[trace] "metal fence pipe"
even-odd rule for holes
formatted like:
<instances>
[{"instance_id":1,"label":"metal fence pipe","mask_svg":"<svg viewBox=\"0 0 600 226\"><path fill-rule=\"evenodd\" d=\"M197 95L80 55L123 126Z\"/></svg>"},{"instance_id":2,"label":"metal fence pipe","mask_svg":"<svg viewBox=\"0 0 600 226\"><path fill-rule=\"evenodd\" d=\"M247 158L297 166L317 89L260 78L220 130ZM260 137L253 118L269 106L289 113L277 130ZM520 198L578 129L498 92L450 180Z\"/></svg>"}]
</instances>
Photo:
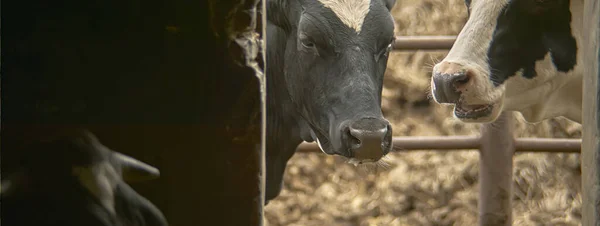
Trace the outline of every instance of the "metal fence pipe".
<instances>
[{"instance_id":1,"label":"metal fence pipe","mask_svg":"<svg viewBox=\"0 0 600 226\"><path fill-rule=\"evenodd\" d=\"M416 136L412 137L393 137L393 143L395 151L422 150L427 150L431 149L442 150L470 149L478 149L480 145L478 136Z\"/></svg>"},{"instance_id":2,"label":"metal fence pipe","mask_svg":"<svg viewBox=\"0 0 600 226\"><path fill-rule=\"evenodd\" d=\"M433 150L442 150L446 151L470 149L479 149L481 145L479 136L416 136L414 137L393 137L394 151ZM561 139L539 138L517 138L515 141L516 152L554 152L579 153L581 148L581 139ZM304 142L297 147L297 152L321 152L316 144L317 143L308 143Z\"/></svg>"},{"instance_id":3,"label":"metal fence pipe","mask_svg":"<svg viewBox=\"0 0 600 226\"><path fill-rule=\"evenodd\" d=\"M581 139L562 139L540 138L518 138L515 143L515 147L517 152L557 152L576 153L580 153L581 149Z\"/></svg>"},{"instance_id":4,"label":"metal fence pipe","mask_svg":"<svg viewBox=\"0 0 600 226\"><path fill-rule=\"evenodd\" d=\"M515 149L515 140L513 136L513 116L507 112L503 112L497 120L489 124L484 124L481 129L481 140L479 172L479 197L478 204L479 210L478 225L483 226L508 226L512 225L512 195L513 157Z\"/></svg>"},{"instance_id":5,"label":"metal fence pipe","mask_svg":"<svg viewBox=\"0 0 600 226\"><path fill-rule=\"evenodd\" d=\"M452 46L456 39L456 36L397 36L392 46L394 50L414 51L419 50L449 50Z\"/></svg>"}]
</instances>

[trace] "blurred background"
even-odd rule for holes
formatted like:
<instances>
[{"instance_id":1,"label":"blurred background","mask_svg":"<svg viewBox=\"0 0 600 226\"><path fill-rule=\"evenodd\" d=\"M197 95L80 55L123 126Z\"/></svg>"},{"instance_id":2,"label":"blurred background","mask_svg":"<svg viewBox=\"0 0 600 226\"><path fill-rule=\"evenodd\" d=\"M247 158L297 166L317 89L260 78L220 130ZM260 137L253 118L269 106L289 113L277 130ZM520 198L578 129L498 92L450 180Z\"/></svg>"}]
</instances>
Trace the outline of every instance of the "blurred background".
<instances>
[{"instance_id":1,"label":"blurred background","mask_svg":"<svg viewBox=\"0 0 600 226\"><path fill-rule=\"evenodd\" d=\"M330 156L320 153L298 153L289 161L284 179L284 188L280 195L265 207L266 225L306 226L337 225L408 225L412 226L423 225L441 226L448 225L476 225L478 186L478 152L473 150L447 152L441 151L417 151L392 153L386 158L387 167L355 167L339 156ZM393 123L394 136L427 136L472 135L479 134L479 125L462 123L452 118L452 108L438 105L428 97L431 67L443 58L447 52L401 52L395 51L390 54L384 85L382 107L385 117ZM581 187L579 154L569 154L517 153L514 158L513 225L580 225ZM392 12L396 23L395 35L457 35L466 21L466 8L463 0L398 0ZM516 112L515 136L549 138L581 138L581 126L563 118L552 119L536 124L527 124Z\"/></svg>"}]
</instances>

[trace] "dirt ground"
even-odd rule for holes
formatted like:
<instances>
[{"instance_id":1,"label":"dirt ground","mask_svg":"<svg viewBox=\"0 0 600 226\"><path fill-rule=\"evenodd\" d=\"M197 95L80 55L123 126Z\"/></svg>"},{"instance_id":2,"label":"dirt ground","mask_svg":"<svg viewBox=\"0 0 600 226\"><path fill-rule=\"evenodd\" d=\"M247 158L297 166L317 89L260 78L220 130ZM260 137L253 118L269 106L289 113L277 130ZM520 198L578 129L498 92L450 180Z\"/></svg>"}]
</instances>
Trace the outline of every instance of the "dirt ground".
<instances>
[{"instance_id":1,"label":"dirt ground","mask_svg":"<svg viewBox=\"0 0 600 226\"><path fill-rule=\"evenodd\" d=\"M280 196L270 203L265 210L266 225L306 226L353 225L429 225L433 226L454 225L476 225L478 184L478 152L465 150L454 152L418 151L391 154L387 159L388 167L353 167L342 157L311 153L307 154L297 153L288 163L285 179L285 186ZM579 225L581 216L580 169L578 154L525 154L516 154L514 161L513 225ZM383 110L385 115L393 124L394 136L435 136L479 134L479 125L461 123L451 117L451 109L436 104L427 97L431 66L442 58L446 52L393 52L389 60L383 94ZM466 20L466 9L462 0L398 0L393 11L396 22L396 35L457 35ZM517 120L516 135L522 137L581 138L581 126L562 118L548 120L538 124L526 124L519 115L515 114Z\"/></svg>"}]
</instances>

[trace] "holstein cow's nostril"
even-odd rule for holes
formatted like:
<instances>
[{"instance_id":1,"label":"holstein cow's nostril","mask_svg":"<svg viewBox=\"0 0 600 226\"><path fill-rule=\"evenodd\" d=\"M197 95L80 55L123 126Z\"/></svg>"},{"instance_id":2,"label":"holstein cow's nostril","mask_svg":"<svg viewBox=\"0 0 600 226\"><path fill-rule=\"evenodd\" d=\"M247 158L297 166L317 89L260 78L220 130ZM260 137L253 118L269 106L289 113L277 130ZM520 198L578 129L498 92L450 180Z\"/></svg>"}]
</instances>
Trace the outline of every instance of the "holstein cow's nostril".
<instances>
[{"instance_id":1,"label":"holstein cow's nostril","mask_svg":"<svg viewBox=\"0 0 600 226\"><path fill-rule=\"evenodd\" d=\"M460 90L463 85L467 83L470 79L466 71L462 71L455 74L449 76L449 83L453 85L455 89L456 90Z\"/></svg>"},{"instance_id":2,"label":"holstein cow's nostril","mask_svg":"<svg viewBox=\"0 0 600 226\"><path fill-rule=\"evenodd\" d=\"M348 127L349 136L348 137L347 144L351 151L354 158L361 161L376 161L378 160L390 151L391 147L392 133L391 126L387 120L375 118L364 118L359 120L351 122Z\"/></svg>"},{"instance_id":3,"label":"holstein cow's nostril","mask_svg":"<svg viewBox=\"0 0 600 226\"><path fill-rule=\"evenodd\" d=\"M444 62L437 67L432 76L433 88L432 92L437 102L442 103L455 103L459 100L461 93L465 86L470 80L470 74L461 64Z\"/></svg>"}]
</instances>

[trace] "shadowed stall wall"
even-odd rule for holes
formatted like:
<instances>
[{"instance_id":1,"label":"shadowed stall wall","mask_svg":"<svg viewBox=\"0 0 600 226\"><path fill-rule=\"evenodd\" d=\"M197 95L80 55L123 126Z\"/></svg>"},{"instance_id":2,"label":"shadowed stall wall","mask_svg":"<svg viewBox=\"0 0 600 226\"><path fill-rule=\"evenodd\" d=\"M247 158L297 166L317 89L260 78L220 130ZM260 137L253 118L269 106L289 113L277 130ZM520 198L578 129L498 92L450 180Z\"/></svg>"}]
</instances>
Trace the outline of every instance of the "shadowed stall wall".
<instances>
[{"instance_id":1,"label":"shadowed stall wall","mask_svg":"<svg viewBox=\"0 0 600 226\"><path fill-rule=\"evenodd\" d=\"M72 0L45 1L39 0L4 1L2 17L2 177L19 165L19 148L50 133L56 128L85 127L95 133L103 144L112 149L132 156L159 168L162 176L154 181L133 184L134 188L153 202L164 212L171 226L218 225L262 225L263 181L264 106L261 101L263 59L260 42L262 17L256 11L263 6L257 0L199 1L167 0L112 0L106 1Z\"/></svg>"}]
</instances>

